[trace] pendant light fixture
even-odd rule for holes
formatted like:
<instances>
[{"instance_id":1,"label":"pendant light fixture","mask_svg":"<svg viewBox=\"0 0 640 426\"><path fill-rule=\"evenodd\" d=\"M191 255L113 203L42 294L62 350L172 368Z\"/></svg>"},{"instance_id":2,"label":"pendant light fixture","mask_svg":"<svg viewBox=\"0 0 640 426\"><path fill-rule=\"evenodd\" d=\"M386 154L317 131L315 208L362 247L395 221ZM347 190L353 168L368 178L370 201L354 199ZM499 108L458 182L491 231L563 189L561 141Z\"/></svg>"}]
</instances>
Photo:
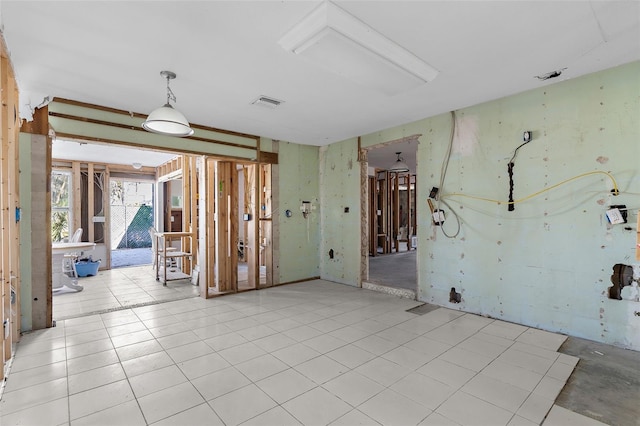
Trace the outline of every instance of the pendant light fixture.
<instances>
[{"instance_id":1,"label":"pendant light fixture","mask_svg":"<svg viewBox=\"0 0 640 426\"><path fill-rule=\"evenodd\" d=\"M403 160L400 155L401 155L401 152L396 152L397 158L396 162L393 164L389 170L390 172L399 173L405 173L409 171L409 167L407 165Z\"/></svg>"},{"instance_id":2,"label":"pendant light fixture","mask_svg":"<svg viewBox=\"0 0 640 426\"><path fill-rule=\"evenodd\" d=\"M165 105L155 110L148 116L146 121L141 125L147 131L159 134L171 136L184 137L192 135L194 131L190 126L184 115L172 107L170 101L176 102L176 98L170 88L169 81L176 78L176 74L170 71L160 71L162 77L166 78L167 82L167 101Z\"/></svg>"}]
</instances>

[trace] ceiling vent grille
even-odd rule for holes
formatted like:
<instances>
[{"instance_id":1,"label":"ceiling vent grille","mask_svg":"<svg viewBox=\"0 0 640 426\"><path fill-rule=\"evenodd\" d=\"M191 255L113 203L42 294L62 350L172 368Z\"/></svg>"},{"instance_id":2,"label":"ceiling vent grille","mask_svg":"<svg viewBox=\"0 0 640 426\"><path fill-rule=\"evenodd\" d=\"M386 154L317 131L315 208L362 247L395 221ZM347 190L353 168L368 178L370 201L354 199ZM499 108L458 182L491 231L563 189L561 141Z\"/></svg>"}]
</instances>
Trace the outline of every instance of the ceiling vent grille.
<instances>
[{"instance_id":1,"label":"ceiling vent grille","mask_svg":"<svg viewBox=\"0 0 640 426\"><path fill-rule=\"evenodd\" d=\"M260 97L253 101L252 104L272 109L273 109L277 108L281 104L284 102L279 100L265 96L260 96Z\"/></svg>"}]
</instances>

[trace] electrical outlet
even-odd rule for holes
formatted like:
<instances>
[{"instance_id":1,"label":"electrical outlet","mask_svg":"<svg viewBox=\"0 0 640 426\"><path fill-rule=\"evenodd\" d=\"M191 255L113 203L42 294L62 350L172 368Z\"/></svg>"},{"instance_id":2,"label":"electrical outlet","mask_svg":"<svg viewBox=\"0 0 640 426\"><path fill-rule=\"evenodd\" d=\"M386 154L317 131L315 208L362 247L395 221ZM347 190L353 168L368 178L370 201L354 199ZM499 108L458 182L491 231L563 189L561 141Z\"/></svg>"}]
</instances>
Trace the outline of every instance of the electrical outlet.
<instances>
[{"instance_id":1,"label":"electrical outlet","mask_svg":"<svg viewBox=\"0 0 640 426\"><path fill-rule=\"evenodd\" d=\"M606 214L608 221L612 224L619 224L624 223L624 221L620 212L618 209L611 209L606 212Z\"/></svg>"},{"instance_id":2,"label":"electrical outlet","mask_svg":"<svg viewBox=\"0 0 640 426\"><path fill-rule=\"evenodd\" d=\"M445 219L445 215L443 210L435 210L432 215L433 219L435 225L441 225L444 223Z\"/></svg>"},{"instance_id":3,"label":"electrical outlet","mask_svg":"<svg viewBox=\"0 0 640 426\"><path fill-rule=\"evenodd\" d=\"M606 216L608 220L611 224L618 224L627 223L627 216L626 205L612 205L606 212Z\"/></svg>"}]
</instances>

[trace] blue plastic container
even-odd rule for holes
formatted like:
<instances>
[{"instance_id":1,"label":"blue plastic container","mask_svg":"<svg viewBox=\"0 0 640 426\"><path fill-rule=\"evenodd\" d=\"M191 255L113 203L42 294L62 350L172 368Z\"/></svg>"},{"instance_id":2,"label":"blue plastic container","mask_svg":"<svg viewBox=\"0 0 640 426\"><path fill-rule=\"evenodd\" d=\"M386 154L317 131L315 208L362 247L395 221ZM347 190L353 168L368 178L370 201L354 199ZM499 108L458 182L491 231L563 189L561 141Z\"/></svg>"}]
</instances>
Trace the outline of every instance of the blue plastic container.
<instances>
[{"instance_id":1,"label":"blue plastic container","mask_svg":"<svg viewBox=\"0 0 640 426\"><path fill-rule=\"evenodd\" d=\"M98 270L100 265L100 260L96 261L88 260L79 260L75 265L78 276L81 277L93 276L97 275Z\"/></svg>"}]
</instances>

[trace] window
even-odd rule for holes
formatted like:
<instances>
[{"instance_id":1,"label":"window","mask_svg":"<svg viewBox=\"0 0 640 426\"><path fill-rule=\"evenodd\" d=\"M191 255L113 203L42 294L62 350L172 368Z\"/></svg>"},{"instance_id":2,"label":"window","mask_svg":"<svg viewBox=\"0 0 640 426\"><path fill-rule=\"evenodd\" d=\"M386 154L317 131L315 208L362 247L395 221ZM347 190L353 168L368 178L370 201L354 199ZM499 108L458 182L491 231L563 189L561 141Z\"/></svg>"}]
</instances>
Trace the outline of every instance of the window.
<instances>
[{"instance_id":1,"label":"window","mask_svg":"<svg viewBox=\"0 0 640 426\"><path fill-rule=\"evenodd\" d=\"M58 242L63 241L69 238L69 227L72 222L71 197L71 172L52 171L51 178L51 230L52 242Z\"/></svg>"}]
</instances>

